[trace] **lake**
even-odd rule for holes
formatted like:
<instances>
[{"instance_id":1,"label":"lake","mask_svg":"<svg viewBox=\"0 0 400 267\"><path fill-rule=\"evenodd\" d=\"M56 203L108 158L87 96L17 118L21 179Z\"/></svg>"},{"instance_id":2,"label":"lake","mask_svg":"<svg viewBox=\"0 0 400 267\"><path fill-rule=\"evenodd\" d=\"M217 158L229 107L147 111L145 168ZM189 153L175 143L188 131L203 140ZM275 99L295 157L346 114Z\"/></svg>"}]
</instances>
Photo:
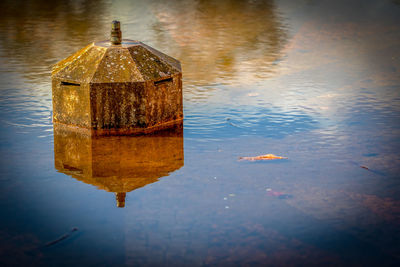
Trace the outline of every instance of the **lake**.
<instances>
[{"instance_id":1,"label":"lake","mask_svg":"<svg viewBox=\"0 0 400 267\"><path fill-rule=\"evenodd\" d=\"M400 264L400 4L399 0L365 1L272 0L172 1L91 1L3 0L0 4L0 265L5 266L268 266L392 266ZM104 137L92 138L58 131L52 123L51 67L91 42L109 39L111 22L120 19L123 38L139 40L181 61L183 72L184 128L148 136ZM266 161L247 161L239 158L263 155L272 154L288 158Z\"/></svg>"}]
</instances>

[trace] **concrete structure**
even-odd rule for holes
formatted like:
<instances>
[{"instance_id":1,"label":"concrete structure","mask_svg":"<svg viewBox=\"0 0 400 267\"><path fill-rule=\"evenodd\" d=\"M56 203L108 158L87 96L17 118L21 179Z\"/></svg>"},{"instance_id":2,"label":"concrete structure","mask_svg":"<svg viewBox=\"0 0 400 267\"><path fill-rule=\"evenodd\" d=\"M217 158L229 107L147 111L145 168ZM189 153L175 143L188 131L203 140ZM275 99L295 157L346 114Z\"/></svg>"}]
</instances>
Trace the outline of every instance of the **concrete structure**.
<instances>
[{"instance_id":1,"label":"concrete structure","mask_svg":"<svg viewBox=\"0 0 400 267\"><path fill-rule=\"evenodd\" d=\"M104 41L90 44L74 54L56 64L52 71L53 122L65 127L87 132L93 135L124 135L148 133L182 123L183 118L182 91L182 75L180 62L138 41L122 39L120 29L119 22L113 21L110 41Z\"/></svg>"}]
</instances>

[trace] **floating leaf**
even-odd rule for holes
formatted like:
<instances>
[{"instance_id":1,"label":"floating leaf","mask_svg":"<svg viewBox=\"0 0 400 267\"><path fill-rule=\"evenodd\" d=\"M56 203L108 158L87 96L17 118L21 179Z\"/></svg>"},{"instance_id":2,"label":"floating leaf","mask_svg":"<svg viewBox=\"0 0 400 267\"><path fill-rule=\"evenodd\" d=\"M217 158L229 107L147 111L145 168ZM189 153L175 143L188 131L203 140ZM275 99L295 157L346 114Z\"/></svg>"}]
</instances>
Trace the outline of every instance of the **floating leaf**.
<instances>
[{"instance_id":1,"label":"floating leaf","mask_svg":"<svg viewBox=\"0 0 400 267\"><path fill-rule=\"evenodd\" d=\"M258 96L260 94L258 93L248 93L247 96L252 97Z\"/></svg>"},{"instance_id":2,"label":"floating leaf","mask_svg":"<svg viewBox=\"0 0 400 267\"><path fill-rule=\"evenodd\" d=\"M265 154L267 155L262 155L254 157L240 157L239 160L241 160L256 161L261 160L268 160L283 159L287 159L287 157L275 156L277 155L271 154Z\"/></svg>"},{"instance_id":3,"label":"floating leaf","mask_svg":"<svg viewBox=\"0 0 400 267\"><path fill-rule=\"evenodd\" d=\"M280 199L289 199L294 197L292 195L281 192L269 190L268 192L267 190L267 193L268 195L276 197Z\"/></svg>"}]
</instances>

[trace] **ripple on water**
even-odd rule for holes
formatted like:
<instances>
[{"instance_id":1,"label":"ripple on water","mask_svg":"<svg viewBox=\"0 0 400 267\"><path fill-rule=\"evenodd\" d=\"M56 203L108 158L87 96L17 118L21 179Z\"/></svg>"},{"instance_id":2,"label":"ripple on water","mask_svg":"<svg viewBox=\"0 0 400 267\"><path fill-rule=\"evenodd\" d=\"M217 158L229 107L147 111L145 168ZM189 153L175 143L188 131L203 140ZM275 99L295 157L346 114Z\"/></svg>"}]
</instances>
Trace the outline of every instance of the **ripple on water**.
<instances>
[{"instance_id":1,"label":"ripple on water","mask_svg":"<svg viewBox=\"0 0 400 267\"><path fill-rule=\"evenodd\" d=\"M251 106L230 106L214 108L204 105L185 111L185 136L189 138L201 137L201 141L239 137L255 135L262 137L281 138L296 132L314 129L318 126L317 121L312 117L304 113L297 111L292 112L283 111L278 108L267 108ZM196 113L191 111L196 109Z\"/></svg>"}]
</instances>

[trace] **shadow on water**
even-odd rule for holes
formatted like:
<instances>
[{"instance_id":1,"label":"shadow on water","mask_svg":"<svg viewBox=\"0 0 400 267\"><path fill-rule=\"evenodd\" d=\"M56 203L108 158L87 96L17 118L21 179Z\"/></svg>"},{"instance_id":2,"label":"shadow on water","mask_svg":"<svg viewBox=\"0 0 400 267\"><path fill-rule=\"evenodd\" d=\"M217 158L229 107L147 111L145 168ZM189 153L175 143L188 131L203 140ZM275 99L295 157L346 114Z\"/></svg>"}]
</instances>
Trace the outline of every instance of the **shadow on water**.
<instances>
[{"instance_id":1,"label":"shadow on water","mask_svg":"<svg viewBox=\"0 0 400 267\"><path fill-rule=\"evenodd\" d=\"M124 207L126 194L127 193L155 182L161 177L166 176L184 166L183 134L183 128L181 127L168 131L163 131L155 134L143 136L93 137L74 131L65 130L60 125L54 124L54 155L55 167L58 171L85 183L95 186L99 189L115 193L118 207Z\"/></svg>"}]
</instances>

